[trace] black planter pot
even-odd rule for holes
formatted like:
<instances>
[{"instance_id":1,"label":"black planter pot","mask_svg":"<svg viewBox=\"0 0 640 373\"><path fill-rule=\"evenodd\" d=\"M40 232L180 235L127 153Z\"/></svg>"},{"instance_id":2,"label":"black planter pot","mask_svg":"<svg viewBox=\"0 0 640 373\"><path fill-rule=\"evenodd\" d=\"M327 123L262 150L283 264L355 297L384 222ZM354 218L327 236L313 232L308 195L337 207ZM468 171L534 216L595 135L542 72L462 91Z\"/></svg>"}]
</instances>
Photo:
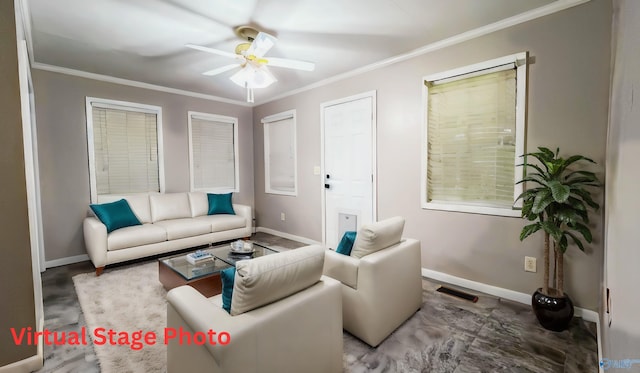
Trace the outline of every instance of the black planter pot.
<instances>
[{"instance_id":1,"label":"black planter pot","mask_svg":"<svg viewBox=\"0 0 640 373\"><path fill-rule=\"evenodd\" d=\"M549 296L542 293L542 289L538 288L536 292L532 296L532 307L537 318L541 325L546 329L559 332L567 329L574 313L573 303L567 294L561 297Z\"/></svg>"}]
</instances>

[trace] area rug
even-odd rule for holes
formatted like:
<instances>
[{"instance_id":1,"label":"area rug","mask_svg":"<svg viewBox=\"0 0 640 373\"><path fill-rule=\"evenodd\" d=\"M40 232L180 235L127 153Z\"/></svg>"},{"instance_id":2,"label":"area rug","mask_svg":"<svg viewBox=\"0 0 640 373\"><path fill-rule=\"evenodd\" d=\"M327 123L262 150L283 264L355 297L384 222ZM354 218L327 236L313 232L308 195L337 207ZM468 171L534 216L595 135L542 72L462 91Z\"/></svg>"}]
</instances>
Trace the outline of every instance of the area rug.
<instances>
[{"instance_id":1,"label":"area rug","mask_svg":"<svg viewBox=\"0 0 640 373\"><path fill-rule=\"evenodd\" d=\"M158 263L153 262L145 264L138 264L107 271L97 278L93 272L74 276L73 280L81 307L87 324L87 332L100 363L101 373L132 372L166 372L166 346L161 343L146 345L140 349L131 349L138 346L132 343L135 331L155 332L157 336L162 336L166 322L166 292L158 280ZM122 332L128 333L128 340L124 341ZM109 336L109 331L113 331L113 338Z\"/></svg>"},{"instance_id":2,"label":"area rug","mask_svg":"<svg viewBox=\"0 0 640 373\"><path fill-rule=\"evenodd\" d=\"M344 333L343 367L345 372L471 372L508 371L551 373L597 371L597 347L595 331L587 328L581 319L574 319L570 330L560 333L549 332L540 327L528 306L477 293L481 297L477 304L436 292L437 284L423 279L423 303L421 309L401 326L376 348L371 348L348 333ZM73 279L87 326L87 334L92 335L97 328L119 332L152 331L161 337L166 325L166 293L158 279L158 266L156 261L145 264L137 264L108 270L98 278L92 273L77 275ZM138 372L166 372L166 347L162 342L133 351L129 345L97 345L93 343L102 373Z\"/></svg>"}]
</instances>

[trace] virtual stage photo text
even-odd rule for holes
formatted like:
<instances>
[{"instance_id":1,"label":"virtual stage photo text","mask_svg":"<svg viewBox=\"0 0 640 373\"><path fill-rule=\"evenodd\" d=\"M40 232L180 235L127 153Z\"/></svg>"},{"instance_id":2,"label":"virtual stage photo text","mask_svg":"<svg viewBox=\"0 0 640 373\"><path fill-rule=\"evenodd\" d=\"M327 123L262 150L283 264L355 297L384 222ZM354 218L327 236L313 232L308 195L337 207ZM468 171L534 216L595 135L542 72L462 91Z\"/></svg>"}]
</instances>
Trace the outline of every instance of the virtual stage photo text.
<instances>
[{"instance_id":1,"label":"virtual stage photo text","mask_svg":"<svg viewBox=\"0 0 640 373\"><path fill-rule=\"evenodd\" d=\"M179 328L165 328L159 342L157 332L137 330L132 332L115 330L103 328L97 328L93 330L92 338L94 345L112 345L127 346L133 350L140 350L145 347L161 343L167 345L171 340L183 345L227 345L232 341L229 332L216 332L210 329L206 332L199 331L193 332ZM45 329L41 332L33 331L31 327L18 329L10 328L15 345L37 345L41 338L44 345L88 345L88 341L86 327L82 327L78 332L74 331L58 332Z\"/></svg>"}]
</instances>

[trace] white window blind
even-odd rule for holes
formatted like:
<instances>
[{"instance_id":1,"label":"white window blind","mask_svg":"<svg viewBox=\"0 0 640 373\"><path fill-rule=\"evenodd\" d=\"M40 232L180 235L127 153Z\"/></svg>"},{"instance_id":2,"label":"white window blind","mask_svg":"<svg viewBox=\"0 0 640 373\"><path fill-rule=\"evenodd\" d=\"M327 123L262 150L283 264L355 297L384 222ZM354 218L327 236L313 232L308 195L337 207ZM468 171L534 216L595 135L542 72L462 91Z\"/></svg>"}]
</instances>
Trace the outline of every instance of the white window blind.
<instances>
[{"instance_id":1,"label":"white window blind","mask_svg":"<svg viewBox=\"0 0 640 373\"><path fill-rule=\"evenodd\" d=\"M263 119L264 126L265 156L265 191L268 193L294 195L297 193L296 177L296 148L295 115L293 111L274 115Z\"/></svg>"},{"instance_id":2,"label":"white window blind","mask_svg":"<svg viewBox=\"0 0 640 373\"><path fill-rule=\"evenodd\" d=\"M160 191L158 146L157 115L153 113L140 112L95 106L92 106L92 116L95 184L98 195Z\"/></svg>"},{"instance_id":3,"label":"white window blind","mask_svg":"<svg viewBox=\"0 0 640 373\"><path fill-rule=\"evenodd\" d=\"M237 142L236 138L237 130L237 122L234 118L220 117L211 115L190 113L190 134L192 185L192 190L219 191L238 191L237 184L238 177L237 172Z\"/></svg>"},{"instance_id":4,"label":"white window blind","mask_svg":"<svg viewBox=\"0 0 640 373\"><path fill-rule=\"evenodd\" d=\"M423 207L448 210L487 213L493 213L499 210L512 210L515 195L521 187L514 184L521 178L516 172L517 157L523 153L524 130L524 98L525 76L520 75L521 71L512 55L511 64L500 59L501 64L486 63L482 68L472 68L462 74L460 68L449 74L445 73L437 74L437 79L425 79L427 95L426 106L426 168L423 185L426 205ZM471 206L470 210L458 206L464 205Z\"/></svg>"}]
</instances>

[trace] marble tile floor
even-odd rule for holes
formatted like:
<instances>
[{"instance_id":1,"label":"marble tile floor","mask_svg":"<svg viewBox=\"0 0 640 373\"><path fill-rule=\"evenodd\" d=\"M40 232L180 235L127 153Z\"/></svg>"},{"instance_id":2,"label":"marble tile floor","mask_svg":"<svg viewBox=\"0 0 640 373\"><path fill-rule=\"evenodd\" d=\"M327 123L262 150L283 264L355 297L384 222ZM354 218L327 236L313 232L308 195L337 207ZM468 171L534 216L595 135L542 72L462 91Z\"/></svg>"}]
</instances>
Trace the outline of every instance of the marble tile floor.
<instances>
[{"instance_id":1,"label":"marble tile floor","mask_svg":"<svg viewBox=\"0 0 640 373\"><path fill-rule=\"evenodd\" d=\"M595 324L575 317L569 330L559 333L550 332L539 326L529 306L509 301L481 293L460 289L478 295L480 301L473 303L434 291L440 284L428 279L423 279L423 304L421 309L376 348L371 348L348 333L344 332L344 366L346 372L450 372L455 373L478 372L598 372L596 333ZM42 273L45 320L45 328L51 331L76 331L86 324L75 292L72 277L77 274L95 270L89 261L50 269ZM91 345L83 346L44 346L45 362L40 372L100 372L98 361ZM251 238L277 249L292 249L304 245L297 242L264 233L257 233ZM152 258L139 261L143 263L157 259Z\"/></svg>"},{"instance_id":2,"label":"marble tile floor","mask_svg":"<svg viewBox=\"0 0 640 373\"><path fill-rule=\"evenodd\" d=\"M450 286L476 295L480 298L476 304L434 291L442 284L423 278L423 304L420 310L374 350L345 332L345 370L351 372L452 372L456 373L479 372L537 372L541 373L560 372L582 373L598 371L596 325L575 317L569 329L560 333L548 331L540 326L529 306L466 289Z\"/></svg>"}]
</instances>

